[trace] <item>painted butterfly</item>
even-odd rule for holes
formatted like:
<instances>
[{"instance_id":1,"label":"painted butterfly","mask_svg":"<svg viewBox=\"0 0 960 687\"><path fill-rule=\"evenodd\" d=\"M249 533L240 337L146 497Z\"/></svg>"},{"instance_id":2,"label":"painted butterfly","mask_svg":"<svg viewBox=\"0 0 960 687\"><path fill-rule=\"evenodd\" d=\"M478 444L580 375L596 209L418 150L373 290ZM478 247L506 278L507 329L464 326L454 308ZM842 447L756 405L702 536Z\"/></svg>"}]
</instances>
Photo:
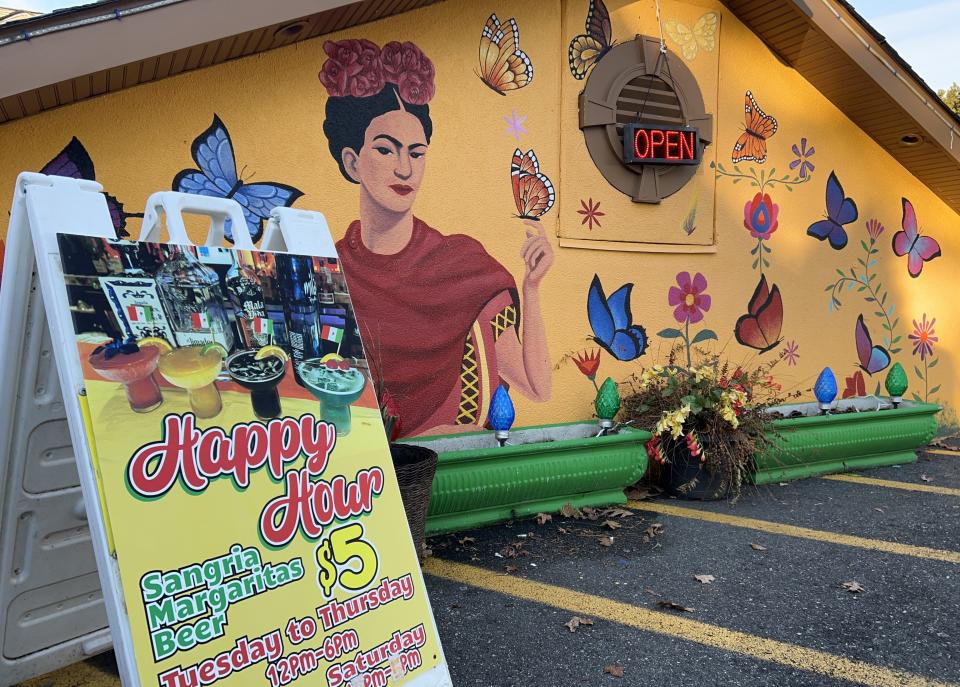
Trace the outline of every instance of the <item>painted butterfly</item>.
<instances>
[{"instance_id":1,"label":"painted butterfly","mask_svg":"<svg viewBox=\"0 0 960 687\"><path fill-rule=\"evenodd\" d=\"M536 221L552 207L555 201L555 193L553 185L547 177L540 172L537 158L533 150L523 153L517 148L513 155L511 166L511 177L515 202L520 219L531 219Z\"/></svg>"},{"instance_id":2,"label":"painted butterfly","mask_svg":"<svg viewBox=\"0 0 960 687\"><path fill-rule=\"evenodd\" d=\"M570 42L568 50L568 61L570 70L575 79L581 80L585 78L590 68L603 58L612 46L612 28L609 14L602 0L590 0L585 28L585 34L576 35Z\"/></svg>"},{"instance_id":3,"label":"painted butterfly","mask_svg":"<svg viewBox=\"0 0 960 687\"><path fill-rule=\"evenodd\" d=\"M731 158L734 164L747 160L752 160L762 164L767 160L767 152L766 141L776 133L778 128L778 122L774 117L765 113L758 105L751 91L747 90L745 96L745 130L740 136L734 145Z\"/></svg>"},{"instance_id":4,"label":"painted butterfly","mask_svg":"<svg viewBox=\"0 0 960 687\"><path fill-rule=\"evenodd\" d=\"M631 361L643 355L649 342L643 326L633 324L630 303L630 296L634 284L630 283L624 284L607 298L604 293L599 277L595 275L589 288L587 306L589 321L594 334L593 340L617 359L623 361Z\"/></svg>"},{"instance_id":5,"label":"painted butterfly","mask_svg":"<svg viewBox=\"0 0 960 687\"><path fill-rule=\"evenodd\" d=\"M891 361L890 355L886 349L878 345L873 345L872 340L865 324L862 313L858 318L855 331L856 346L859 360L859 367L868 374L872 375L888 367Z\"/></svg>"},{"instance_id":6,"label":"painted butterfly","mask_svg":"<svg viewBox=\"0 0 960 687\"><path fill-rule=\"evenodd\" d=\"M527 54L519 48L519 29L515 20L511 18L507 21L505 26L500 23L495 14L491 14L482 31L479 48L480 77L484 84L500 95L506 95L505 91L519 89L529 84L533 78L532 64Z\"/></svg>"},{"instance_id":7,"label":"painted butterfly","mask_svg":"<svg viewBox=\"0 0 960 687\"><path fill-rule=\"evenodd\" d=\"M854 222L858 216L858 209L852 198L845 197L843 188L832 170L826 185L826 201L827 219L818 221L808 227L807 234L821 240L828 240L832 248L838 250L842 249L847 245L848 239L844 225Z\"/></svg>"},{"instance_id":8,"label":"painted butterfly","mask_svg":"<svg viewBox=\"0 0 960 687\"><path fill-rule=\"evenodd\" d=\"M865 396L866 394L864 377L862 371L856 370L852 376L845 378L846 387L842 395L843 399L854 397Z\"/></svg>"},{"instance_id":9,"label":"painted butterfly","mask_svg":"<svg viewBox=\"0 0 960 687\"><path fill-rule=\"evenodd\" d=\"M892 246L894 253L898 256L908 255L908 272L913 279L919 277L925 262L941 256L941 250L937 241L930 236L921 236L919 232L916 214L910 201L905 196L902 200L903 213L902 220L902 230L895 233L892 240Z\"/></svg>"},{"instance_id":10,"label":"painted butterfly","mask_svg":"<svg viewBox=\"0 0 960 687\"><path fill-rule=\"evenodd\" d=\"M95 181L95 171L93 162L88 152L77 137L73 137L69 143L53 158L45 164L39 173ZM143 217L143 213L128 213L124 211L123 204L113 196L107 193L103 193L106 199L112 222L119 238L129 237L129 233L125 230L127 218L132 217Z\"/></svg>"},{"instance_id":11,"label":"painted butterfly","mask_svg":"<svg viewBox=\"0 0 960 687\"><path fill-rule=\"evenodd\" d=\"M184 169L177 174L172 183L172 190L212 197L233 199L241 205L251 239L255 242L260 238L263 228L263 220L269 218L271 210L275 207L289 206L304 193L290 186L273 182L246 184L238 176L232 143L228 131L219 117L215 113L211 126L194 140L191 147L191 154L200 169ZM228 219L225 224L225 237L233 242L232 223Z\"/></svg>"},{"instance_id":12,"label":"painted butterfly","mask_svg":"<svg viewBox=\"0 0 960 687\"><path fill-rule=\"evenodd\" d=\"M684 58L689 61L695 59L699 50L711 52L716 48L716 32L719 24L720 16L717 12L707 12L700 17L694 25L692 29L684 24L676 20L668 20L664 22L664 28L671 39L680 49Z\"/></svg>"},{"instance_id":13,"label":"painted butterfly","mask_svg":"<svg viewBox=\"0 0 960 687\"><path fill-rule=\"evenodd\" d=\"M761 276L760 280L748 304L748 312L737 320L735 327L735 338L742 345L764 352L771 350L782 341L780 337L783 319L783 309L782 298L778 287L775 283L770 291L765 276Z\"/></svg>"}]
</instances>

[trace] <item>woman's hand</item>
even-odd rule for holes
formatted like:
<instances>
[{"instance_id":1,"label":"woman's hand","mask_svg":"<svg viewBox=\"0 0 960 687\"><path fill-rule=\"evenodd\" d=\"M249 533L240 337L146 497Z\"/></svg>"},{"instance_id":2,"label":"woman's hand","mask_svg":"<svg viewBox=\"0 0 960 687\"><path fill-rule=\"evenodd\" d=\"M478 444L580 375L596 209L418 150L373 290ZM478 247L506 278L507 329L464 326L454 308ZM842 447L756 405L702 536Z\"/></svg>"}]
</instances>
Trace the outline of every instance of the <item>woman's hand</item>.
<instances>
[{"instance_id":1,"label":"woman's hand","mask_svg":"<svg viewBox=\"0 0 960 687\"><path fill-rule=\"evenodd\" d=\"M554 262L554 254L552 246L547 238L543 225L539 222L531 220L526 220L526 239L521 250L526 269L523 282L524 287L529 286L536 289Z\"/></svg>"}]
</instances>

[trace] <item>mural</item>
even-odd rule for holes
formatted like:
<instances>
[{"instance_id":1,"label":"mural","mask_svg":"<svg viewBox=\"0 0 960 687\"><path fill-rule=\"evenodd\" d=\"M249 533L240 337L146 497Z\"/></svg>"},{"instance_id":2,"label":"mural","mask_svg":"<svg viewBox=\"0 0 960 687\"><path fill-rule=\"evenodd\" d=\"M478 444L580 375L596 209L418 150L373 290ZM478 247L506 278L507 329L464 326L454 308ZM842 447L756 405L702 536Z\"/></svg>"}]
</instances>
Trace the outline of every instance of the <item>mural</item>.
<instances>
[{"instance_id":1,"label":"mural","mask_svg":"<svg viewBox=\"0 0 960 687\"><path fill-rule=\"evenodd\" d=\"M734 328L736 341L743 345L763 353L771 350L781 343L780 335L783 321L783 305L779 287L775 284L769 290L765 276L761 276L760 280L748 304L748 312L737 320Z\"/></svg>"},{"instance_id":2,"label":"mural","mask_svg":"<svg viewBox=\"0 0 960 687\"><path fill-rule=\"evenodd\" d=\"M609 14L602 0L590 0L585 27L585 33L577 35L571 40L568 49L568 63L571 73L576 80L584 80L592 66L602 59L614 44L612 40L612 27Z\"/></svg>"},{"instance_id":3,"label":"mural","mask_svg":"<svg viewBox=\"0 0 960 687\"><path fill-rule=\"evenodd\" d=\"M826 219L815 222L808 227L807 234L821 241L827 240L832 248L836 250L841 250L847 245L848 237L844 226L853 222L858 218L858 211L857 206L853 199L845 196L843 188L836 175L835 171L831 171L826 184L826 206L827 214Z\"/></svg>"},{"instance_id":4,"label":"mural","mask_svg":"<svg viewBox=\"0 0 960 687\"><path fill-rule=\"evenodd\" d=\"M526 115L519 116L514 109L509 117L505 116L503 118L507 125L507 132L518 142L520 141L520 137L529 133L523 124L528 119Z\"/></svg>"},{"instance_id":5,"label":"mural","mask_svg":"<svg viewBox=\"0 0 960 687\"><path fill-rule=\"evenodd\" d=\"M882 346L873 344L872 339L864 322L863 314L860 314L857 320L855 331L855 339L860 368L870 376L887 368L891 362L891 354Z\"/></svg>"},{"instance_id":6,"label":"mural","mask_svg":"<svg viewBox=\"0 0 960 687\"><path fill-rule=\"evenodd\" d=\"M751 91L747 90L745 96L745 129L734 145L731 157L732 163L736 164L743 161L754 161L762 165L767 160L767 140L778 131L778 122L774 117L765 113L758 105Z\"/></svg>"},{"instance_id":7,"label":"mural","mask_svg":"<svg viewBox=\"0 0 960 687\"><path fill-rule=\"evenodd\" d=\"M921 321L913 320L914 331L907 336L913 344L913 355L919 357L923 365L923 370L915 364L914 370L917 377L924 385L924 392L922 396L918 392L913 392L912 396L914 400L928 402L935 400L935 396L941 389L940 383L930 388L929 371L937 366L939 359L934 356L934 345L938 343L939 339L935 334L936 317L928 321L924 312Z\"/></svg>"},{"instance_id":8,"label":"mural","mask_svg":"<svg viewBox=\"0 0 960 687\"><path fill-rule=\"evenodd\" d=\"M554 188L548 177L540 172L539 163L533 149L523 153L520 149L516 149L513 154L510 171L514 198L519 219L538 221L554 204L556 198Z\"/></svg>"},{"instance_id":9,"label":"mural","mask_svg":"<svg viewBox=\"0 0 960 687\"><path fill-rule=\"evenodd\" d=\"M581 200L581 209L577 210L577 213L583 216L583 220L581 221L581 225L587 225L589 230L592 231L594 224L598 227L602 226L599 218L605 216L606 213L600 211L600 201L594 202L591 196L587 201Z\"/></svg>"},{"instance_id":10,"label":"mural","mask_svg":"<svg viewBox=\"0 0 960 687\"><path fill-rule=\"evenodd\" d=\"M700 50L707 52L713 52L716 47L716 33L719 25L720 15L716 12L707 12L698 19L692 28L675 19L670 19L664 22L664 28L671 40L675 43L685 60L691 61L696 58Z\"/></svg>"},{"instance_id":11,"label":"mural","mask_svg":"<svg viewBox=\"0 0 960 687\"><path fill-rule=\"evenodd\" d=\"M180 171L173 180L172 189L177 191L218 198L231 198L241 205L251 239L255 242L262 236L264 220L268 219L273 208L292 205L303 193L294 187L274 182L244 183L237 171L233 147L228 131L218 115L214 114L212 124L192 142L191 154L199 169L185 169ZM233 229L231 220L225 222L225 234L228 241L233 242Z\"/></svg>"},{"instance_id":12,"label":"mural","mask_svg":"<svg viewBox=\"0 0 960 687\"><path fill-rule=\"evenodd\" d=\"M588 317L593 333L593 340L617 360L624 361L634 360L645 353L648 343L646 332L642 326L633 323L630 299L634 284L628 283L621 286L608 297L605 296L599 276L595 274L588 292L587 308Z\"/></svg>"},{"instance_id":13,"label":"mural","mask_svg":"<svg viewBox=\"0 0 960 687\"><path fill-rule=\"evenodd\" d=\"M479 48L479 58L480 70L478 74L483 83L499 95L505 96L507 91L520 89L528 85L533 80L533 66L528 56L519 46L519 28L516 21L512 18L507 21L505 26L500 23L495 14L491 14L482 30Z\"/></svg>"},{"instance_id":14,"label":"mural","mask_svg":"<svg viewBox=\"0 0 960 687\"><path fill-rule=\"evenodd\" d=\"M892 242L893 251L898 256L908 256L908 272L911 277L916 278L920 276L924 263L941 256L941 250L938 242L930 236L920 236L918 226L917 217L912 204L907 198L902 198L902 230L895 233Z\"/></svg>"},{"instance_id":15,"label":"mural","mask_svg":"<svg viewBox=\"0 0 960 687\"><path fill-rule=\"evenodd\" d=\"M388 392L406 435L476 430L485 422L491 395L502 380L523 395L538 401L549 399L551 378L545 331L539 305L539 286L553 263L553 249L537 219L553 204L552 184L540 173L534 152L514 154L513 184L519 212L526 218L526 238L520 251L526 270L519 290L511 273L487 253L479 241L462 234L442 235L413 214L413 207L423 179L433 128L429 104L435 93L433 62L414 43L393 41L381 47L365 39L324 43L327 59L319 76L328 93L323 129L332 155L345 179L359 187L359 217L336 244L345 272L350 275L350 287L375 380ZM519 335L523 295L523 341Z\"/></svg>"},{"instance_id":16,"label":"mural","mask_svg":"<svg viewBox=\"0 0 960 687\"><path fill-rule=\"evenodd\" d=\"M711 296L705 293L708 284L705 276L698 272L691 278L690 272L681 272L676 275L676 286L671 286L668 292L667 304L674 307L673 315L678 324L683 325L684 329L666 328L658 332L658 336L667 339L682 339L686 349L687 367L692 366L692 346L698 343L718 339L716 333L709 329L702 329L690 339L690 324L704 320L704 313L710 310L712 303Z\"/></svg>"}]
</instances>

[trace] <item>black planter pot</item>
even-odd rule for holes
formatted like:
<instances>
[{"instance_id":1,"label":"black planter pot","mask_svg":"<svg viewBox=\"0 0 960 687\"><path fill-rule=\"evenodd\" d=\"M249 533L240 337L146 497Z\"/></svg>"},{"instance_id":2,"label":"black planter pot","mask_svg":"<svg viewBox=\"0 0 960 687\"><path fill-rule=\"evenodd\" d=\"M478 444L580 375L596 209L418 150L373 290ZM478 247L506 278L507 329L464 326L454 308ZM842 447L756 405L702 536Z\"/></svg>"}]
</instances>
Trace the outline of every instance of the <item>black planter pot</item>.
<instances>
[{"instance_id":1,"label":"black planter pot","mask_svg":"<svg viewBox=\"0 0 960 687\"><path fill-rule=\"evenodd\" d=\"M730 491L730 484L725 482L721 475L711 473L701 462L699 458L691 455L684 439L675 440L668 438L662 441L663 451L669 462L660 468L660 486L670 495L681 499L700 500L721 500L727 497ZM709 452L709 447L705 443L704 450Z\"/></svg>"},{"instance_id":2,"label":"black planter pot","mask_svg":"<svg viewBox=\"0 0 960 687\"><path fill-rule=\"evenodd\" d=\"M411 445L390 443L391 455L409 527L418 556L422 558L424 549L426 520L434 476L436 471L438 455L432 449Z\"/></svg>"}]
</instances>

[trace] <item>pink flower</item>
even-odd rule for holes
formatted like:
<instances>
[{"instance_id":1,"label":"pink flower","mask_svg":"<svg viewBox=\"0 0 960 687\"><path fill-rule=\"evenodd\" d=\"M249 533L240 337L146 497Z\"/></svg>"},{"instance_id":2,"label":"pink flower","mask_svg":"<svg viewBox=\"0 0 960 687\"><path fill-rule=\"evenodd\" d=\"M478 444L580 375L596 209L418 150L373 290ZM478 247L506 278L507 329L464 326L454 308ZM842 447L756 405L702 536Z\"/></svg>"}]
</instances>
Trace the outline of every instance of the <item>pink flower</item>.
<instances>
[{"instance_id":1,"label":"pink flower","mask_svg":"<svg viewBox=\"0 0 960 687\"><path fill-rule=\"evenodd\" d=\"M934 344L938 342L939 338L934 336L935 332L934 325L937 319L933 318L928 323L925 312L920 323L913 319L914 332L907 336L913 342L913 355L919 355L922 361L933 354Z\"/></svg>"},{"instance_id":2,"label":"pink flower","mask_svg":"<svg viewBox=\"0 0 960 687\"><path fill-rule=\"evenodd\" d=\"M401 99L411 104L424 105L431 100L435 92L435 69L432 62L414 43L393 41L384 46L380 58L385 81L395 84Z\"/></svg>"},{"instance_id":3,"label":"pink flower","mask_svg":"<svg viewBox=\"0 0 960 687\"><path fill-rule=\"evenodd\" d=\"M752 200L746 203L744 207L744 226L755 239L768 239L773 232L778 228L778 222L779 206L773 202L768 194L757 193Z\"/></svg>"},{"instance_id":4,"label":"pink flower","mask_svg":"<svg viewBox=\"0 0 960 687\"><path fill-rule=\"evenodd\" d=\"M699 272L691 279L689 272L681 272L676 277L678 287L670 287L668 294L668 305L675 306L674 315L675 319L680 323L687 321L691 323L697 323L703 319L703 312L709 311L711 304L711 297L703 292L707 289L707 282L704 276Z\"/></svg>"},{"instance_id":5,"label":"pink flower","mask_svg":"<svg viewBox=\"0 0 960 687\"><path fill-rule=\"evenodd\" d=\"M885 228L878 219L871 219L866 222L866 227L869 235L873 241L877 240L878 238L883 232Z\"/></svg>"},{"instance_id":6,"label":"pink flower","mask_svg":"<svg viewBox=\"0 0 960 687\"><path fill-rule=\"evenodd\" d=\"M795 366L800 357L799 350L799 345L794 340L790 340L786 345L781 354L789 366Z\"/></svg>"},{"instance_id":7,"label":"pink flower","mask_svg":"<svg viewBox=\"0 0 960 687\"><path fill-rule=\"evenodd\" d=\"M327 40L324 44L324 50L328 56L321 69L319 77L331 97L351 96L356 97L365 97L373 95L381 91L384 85L384 75L380 60L380 47L366 39L349 39L335 42Z\"/></svg>"}]
</instances>

